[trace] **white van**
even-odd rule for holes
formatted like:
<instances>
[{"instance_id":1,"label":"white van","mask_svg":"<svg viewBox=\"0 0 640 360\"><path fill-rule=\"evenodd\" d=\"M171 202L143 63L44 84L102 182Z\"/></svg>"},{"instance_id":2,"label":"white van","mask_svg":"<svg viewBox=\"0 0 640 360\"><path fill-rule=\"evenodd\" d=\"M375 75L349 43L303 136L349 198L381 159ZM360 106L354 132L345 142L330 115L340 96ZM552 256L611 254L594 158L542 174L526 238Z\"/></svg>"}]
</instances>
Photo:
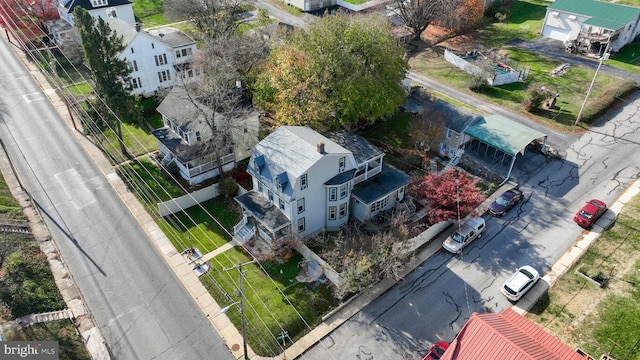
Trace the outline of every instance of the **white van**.
<instances>
[{"instance_id":1,"label":"white van","mask_svg":"<svg viewBox=\"0 0 640 360\"><path fill-rule=\"evenodd\" d=\"M468 219L465 223L448 238L443 242L443 247L448 251L454 253L460 253L464 247L465 247L474 240L482 235L486 228L485 220L481 217L473 217Z\"/></svg>"}]
</instances>

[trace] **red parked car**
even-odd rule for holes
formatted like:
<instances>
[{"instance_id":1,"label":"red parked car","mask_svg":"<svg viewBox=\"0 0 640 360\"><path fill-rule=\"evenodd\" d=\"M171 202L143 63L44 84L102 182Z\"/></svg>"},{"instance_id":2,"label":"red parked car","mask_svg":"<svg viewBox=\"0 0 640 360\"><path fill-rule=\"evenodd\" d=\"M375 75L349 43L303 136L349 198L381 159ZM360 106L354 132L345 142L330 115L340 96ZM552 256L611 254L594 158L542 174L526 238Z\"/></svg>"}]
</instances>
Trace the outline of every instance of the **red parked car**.
<instances>
[{"instance_id":1,"label":"red parked car","mask_svg":"<svg viewBox=\"0 0 640 360\"><path fill-rule=\"evenodd\" d=\"M575 222L582 227L589 228L605 213L607 209L607 205L602 200L593 199L589 201L575 214L574 219Z\"/></svg>"},{"instance_id":2,"label":"red parked car","mask_svg":"<svg viewBox=\"0 0 640 360\"><path fill-rule=\"evenodd\" d=\"M490 204L489 210L492 215L497 216L502 216L510 209L515 205L521 201L524 197L523 191L518 188L519 187L515 187L506 191L497 198L494 202Z\"/></svg>"},{"instance_id":3,"label":"red parked car","mask_svg":"<svg viewBox=\"0 0 640 360\"><path fill-rule=\"evenodd\" d=\"M448 343L444 341L439 341L433 345L428 352L422 359L423 360L436 360L441 358L441 357L445 352L449 346L449 343Z\"/></svg>"}]
</instances>

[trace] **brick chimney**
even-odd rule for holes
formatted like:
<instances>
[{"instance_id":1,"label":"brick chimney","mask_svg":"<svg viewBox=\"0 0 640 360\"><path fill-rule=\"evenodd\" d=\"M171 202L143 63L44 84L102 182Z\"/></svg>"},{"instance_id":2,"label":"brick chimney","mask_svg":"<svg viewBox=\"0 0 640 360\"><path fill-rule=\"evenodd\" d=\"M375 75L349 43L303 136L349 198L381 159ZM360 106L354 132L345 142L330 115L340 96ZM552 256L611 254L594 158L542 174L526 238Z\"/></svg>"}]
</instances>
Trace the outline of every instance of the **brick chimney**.
<instances>
[{"instance_id":1,"label":"brick chimney","mask_svg":"<svg viewBox=\"0 0 640 360\"><path fill-rule=\"evenodd\" d=\"M325 152L325 146L324 142L318 142L317 145L317 152L321 154L324 154Z\"/></svg>"}]
</instances>

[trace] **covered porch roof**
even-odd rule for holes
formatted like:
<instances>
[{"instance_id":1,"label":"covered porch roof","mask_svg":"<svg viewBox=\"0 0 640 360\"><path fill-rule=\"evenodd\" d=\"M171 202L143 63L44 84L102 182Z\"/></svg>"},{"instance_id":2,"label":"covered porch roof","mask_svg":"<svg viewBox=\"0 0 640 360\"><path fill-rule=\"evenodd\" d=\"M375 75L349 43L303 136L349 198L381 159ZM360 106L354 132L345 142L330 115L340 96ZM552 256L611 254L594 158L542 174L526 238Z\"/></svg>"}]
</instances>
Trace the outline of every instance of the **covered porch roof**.
<instances>
[{"instance_id":1,"label":"covered porch roof","mask_svg":"<svg viewBox=\"0 0 640 360\"><path fill-rule=\"evenodd\" d=\"M358 199L362 202L368 205L380 199L410 183L410 179L408 175L401 171L387 164L383 164L382 171L369 179L362 182L354 186L352 193L352 196Z\"/></svg>"},{"instance_id":2,"label":"covered porch roof","mask_svg":"<svg viewBox=\"0 0 640 360\"><path fill-rule=\"evenodd\" d=\"M265 227L271 232L275 232L289 225L290 221L279 208L274 205L261 195L255 191L250 191L236 197L235 196L235 201L239 203L243 209L249 213L254 217Z\"/></svg>"}]
</instances>

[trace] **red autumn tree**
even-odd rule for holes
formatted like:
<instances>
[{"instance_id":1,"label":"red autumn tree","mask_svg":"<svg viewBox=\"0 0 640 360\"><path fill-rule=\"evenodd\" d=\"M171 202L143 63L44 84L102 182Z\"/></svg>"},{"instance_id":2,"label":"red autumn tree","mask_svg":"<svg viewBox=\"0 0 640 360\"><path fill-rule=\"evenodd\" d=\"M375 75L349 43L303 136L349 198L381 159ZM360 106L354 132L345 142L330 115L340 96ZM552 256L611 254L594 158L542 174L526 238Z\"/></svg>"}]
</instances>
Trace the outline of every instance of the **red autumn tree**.
<instances>
[{"instance_id":1,"label":"red autumn tree","mask_svg":"<svg viewBox=\"0 0 640 360\"><path fill-rule=\"evenodd\" d=\"M28 2L21 0L0 0L0 25L21 39L21 42L33 42L44 37L47 33L46 21L59 18L56 0L36 0Z\"/></svg>"},{"instance_id":2,"label":"red autumn tree","mask_svg":"<svg viewBox=\"0 0 640 360\"><path fill-rule=\"evenodd\" d=\"M418 200L426 200L429 209L427 213L427 219L430 224L456 219L460 216L463 217L476 210L474 209L483 202L485 198L482 194L477 186L478 180L461 171L451 168L442 173L433 173L423 177L414 179L408 191L411 196Z\"/></svg>"}]
</instances>

